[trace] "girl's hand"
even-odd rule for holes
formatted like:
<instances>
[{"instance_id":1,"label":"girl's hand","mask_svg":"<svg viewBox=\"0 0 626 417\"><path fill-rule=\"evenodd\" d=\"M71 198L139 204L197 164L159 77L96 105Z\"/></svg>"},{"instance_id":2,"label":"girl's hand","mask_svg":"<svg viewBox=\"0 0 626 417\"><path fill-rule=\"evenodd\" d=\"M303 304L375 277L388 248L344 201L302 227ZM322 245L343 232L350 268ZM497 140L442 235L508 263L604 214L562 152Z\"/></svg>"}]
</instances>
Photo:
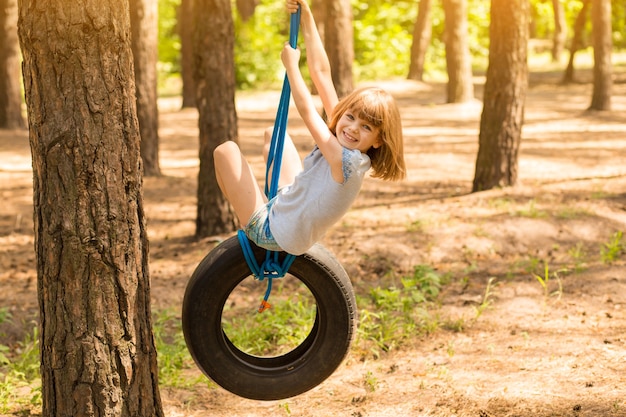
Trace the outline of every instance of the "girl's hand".
<instances>
[{"instance_id":1,"label":"girl's hand","mask_svg":"<svg viewBox=\"0 0 626 417\"><path fill-rule=\"evenodd\" d=\"M304 0L287 0L287 10L292 14L297 12L298 11L298 7L301 6L303 10L304 9L308 9L308 3Z\"/></svg>"},{"instance_id":2,"label":"girl's hand","mask_svg":"<svg viewBox=\"0 0 626 417\"><path fill-rule=\"evenodd\" d=\"M299 68L299 63L301 52L298 48L294 48L287 42L286 42L281 53L281 59L286 69L294 68Z\"/></svg>"}]
</instances>

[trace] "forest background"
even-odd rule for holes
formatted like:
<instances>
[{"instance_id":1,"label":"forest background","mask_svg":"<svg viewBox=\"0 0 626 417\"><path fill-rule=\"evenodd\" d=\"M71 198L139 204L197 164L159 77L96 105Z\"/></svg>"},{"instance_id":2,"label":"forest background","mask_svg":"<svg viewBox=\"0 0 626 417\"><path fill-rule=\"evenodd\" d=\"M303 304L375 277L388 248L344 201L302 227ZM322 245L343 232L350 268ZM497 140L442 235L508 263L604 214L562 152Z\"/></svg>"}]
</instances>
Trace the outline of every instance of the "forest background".
<instances>
[{"instance_id":1,"label":"forest background","mask_svg":"<svg viewBox=\"0 0 626 417\"><path fill-rule=\"evenodd\" d=\"M412 41L412 35L418 10L417 1L352 0L354 27L354 60L353 73L356 81L388 79L394 77L406 77ZM255 9L254 16L244 22L233 5L233 17L236 25L235 54L237 88L243 89L276 87L283 79L283 69L274 45L284 44L289 26L283 3L275 0L260 0ZM159 87L160 95L180 94L181 49L177 14L181 0L159 0ZM467 0L468 33L473 69L478 72L485 71L488 61L489 37L489 2L484 0ZM549 54L555 27L552 0L531 0L531 59L541 59L550 66ZM441 81L446 79L444 28L445 22L443 9L437 4L431 9L432 39L426 54L424 68L425 81ZM626 49L626 3L616 0L612 0L613 45L616 51ZM583 5L582 1L563 1L568 37L567 48L570 44L574 22ZM587 19L583 40L583 50L591 46L591 20ZM553 63L556 69L563 64Z\"/></svg>"},{"instance_id":2,"label":"forest background","mask_svg":"<svg viewBox=\"0 0 626 417\"><path fill-rule=\"evenodd\" d=\"M357 82L405 78L412 39L411 34L417 11L416 2L408 1L387 2L383 1L354 1L355 55L354 75ZM240 90L255 90L276 89L282 79L283 71L276 50L285 40L287 24L282 1L264 1L258 4L254 17L244 23L235 10L236 38L235 64L237 83ZM177 1L160 0L159 27L159 93L162 98L177 96L180 92L180 43L178 39L176 23ZM553 62L549 54L551 38L554 27L551 1L532 0L531 49L530 59L535 68L562 70L562 62ZM468 14L470 45L475 75L482 74L487 65L489 19L488 21L488 1L468 0ZM443 37L444 27L443 10L434 6L432 15L433 31L432 41L427 53L425 80L429 82L445 82L446 75ZM618 53L625 48L626 4L620 1L613 1L613 43L616 53L615 65L623 66L623 54ZM37 357L29 347L36 346L36 330L19 342L23 360L28 360L30 355ZM567 27L571 28L582 3L578 1L565 1ZM163 386L167 387L173 381L168 379L168 366L176 367L167 360L178 357L162 356L160 360ZM167 355L167 350L176 339L169 335L160 347L160 355ZM592 66L589 49L579 52L586 68ZM365 375L364 383L374 390L376 383L374 375ZM28 389L20 389L33 403L37 404L37 389L30 398ZM585 30L585 47L589 46L590 23ZM484 294L486 303L478 306L487 306L489 302L489 286ZM612 247L623 248L620 238L615 235L616 243ZM527 211L538 215L532 201ZM171 326L176 319L168 316L166 326ZM546 269L545 281L551 277ZM163 321L159 318L156 325L163 325ZM290 414L283 404L284 414ZM157 332L163 331L163 327L157 327ZM540 268L532 271L540 274ZM414 223L415 228L424 227ZM450 328L454 323L446 323ZM24 366L33 365L31 361Z\"/></svg>"}]
</instances>

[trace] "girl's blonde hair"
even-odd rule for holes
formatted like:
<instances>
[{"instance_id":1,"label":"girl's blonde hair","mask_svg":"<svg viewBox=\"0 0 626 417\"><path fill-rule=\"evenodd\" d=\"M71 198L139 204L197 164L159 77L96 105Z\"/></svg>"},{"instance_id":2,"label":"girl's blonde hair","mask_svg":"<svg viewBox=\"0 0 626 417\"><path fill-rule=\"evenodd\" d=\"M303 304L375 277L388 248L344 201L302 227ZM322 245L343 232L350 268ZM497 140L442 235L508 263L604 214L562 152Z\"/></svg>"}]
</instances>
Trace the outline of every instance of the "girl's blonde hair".
<instances>
[{"instance_id":1,"label":"girl's blonde hair","mask_svg":"<svg viewBox=\"0 0 626 417\"><path fill-rule=\"evenodd\" d=\"M348 109L359 117L367 121L379 129L379 134L382 144L379 148L370 148L367 153L371 160L373 172L371 176L385 180L400 180L406 176L406 171L403 150L403 137L400 113L393 97L383 89L376 87L366 87L355 90L341 100L334 109L328 124L332 133L336 135L336 127L339 120Z\"/></svg>"}]
</instances>

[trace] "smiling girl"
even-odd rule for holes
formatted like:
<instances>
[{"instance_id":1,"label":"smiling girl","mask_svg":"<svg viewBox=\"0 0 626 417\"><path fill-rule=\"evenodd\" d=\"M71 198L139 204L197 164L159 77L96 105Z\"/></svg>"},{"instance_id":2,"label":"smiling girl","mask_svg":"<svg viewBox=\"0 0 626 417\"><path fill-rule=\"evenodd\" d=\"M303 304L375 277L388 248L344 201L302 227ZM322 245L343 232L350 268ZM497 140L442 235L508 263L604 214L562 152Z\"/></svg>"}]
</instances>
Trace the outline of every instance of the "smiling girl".
<instances>
[{"instance_id":1,"label":"smiling girl","mask_svg":"<svg viewBox=\"0 0 626 417\"><path fill-rule=\"evenodd\" d=\"M329 61L306 0L287 0L287 10L294 14L301 7L301 24L307 55L307 63L312 80L317 90L329 120L328 125L318 112L299 68L300 50L286 44L281 54L297 110L315 142L313 150L302 162L292 140L286 134L280 173L278 194L269 203L257 182L251 168L235 142L228 141L218 146L214 152L216 175L219 186L233 207L249 239L257 245L269 250L281 250L296 255L304 253L323 236L325 232L347 212L359 193L366 173L372 168L372 177L388 180L399 180L405 177L402 130L399 110L392 96L384 90L374 87L358 89L339 100L332 81ZM265 133L264 155L267 160L272 132L271 127Z\"/></svg>"}]
</instances>

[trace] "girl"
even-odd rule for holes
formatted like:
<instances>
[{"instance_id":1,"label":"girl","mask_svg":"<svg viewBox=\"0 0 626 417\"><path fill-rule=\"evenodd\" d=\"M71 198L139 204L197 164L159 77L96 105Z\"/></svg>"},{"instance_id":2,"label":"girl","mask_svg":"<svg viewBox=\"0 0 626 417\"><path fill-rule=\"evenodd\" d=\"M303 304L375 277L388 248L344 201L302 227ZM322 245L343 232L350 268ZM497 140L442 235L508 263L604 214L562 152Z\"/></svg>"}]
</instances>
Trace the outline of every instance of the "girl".
<instances>
[{"instance_id":1,"label":"girl","mask_svg":"<svg viewBox=\"0 0 626 417\"><path fill-rule=\"evenodd\" d=\"M402 130L399 110L391 95L379 88L366 88L358 89L339 101L331 77L330 65L309 6L305 0L287 0L287 9L294 14L301 7L301 24L311 78L317 90L329 119L328 125L318 112L308 88L299 69L300 51L286 44L281 54L296 107L315 142L315 147L305 159L303 166L298 153L291 139L286 134L281 165L278 195L269 202L256 181L255 176L236 143L228 140L214 150L216 175L219 186L233 207L249 239L259 246L269 250L284 251L296 255L306 252L331 226L342 218L358 195L365 173L372 167L372 176L386 180L398 180L405 177ZM265 133L264 155L267 160L272 132L271 127Z\"/></svg>"}]
</instances>

